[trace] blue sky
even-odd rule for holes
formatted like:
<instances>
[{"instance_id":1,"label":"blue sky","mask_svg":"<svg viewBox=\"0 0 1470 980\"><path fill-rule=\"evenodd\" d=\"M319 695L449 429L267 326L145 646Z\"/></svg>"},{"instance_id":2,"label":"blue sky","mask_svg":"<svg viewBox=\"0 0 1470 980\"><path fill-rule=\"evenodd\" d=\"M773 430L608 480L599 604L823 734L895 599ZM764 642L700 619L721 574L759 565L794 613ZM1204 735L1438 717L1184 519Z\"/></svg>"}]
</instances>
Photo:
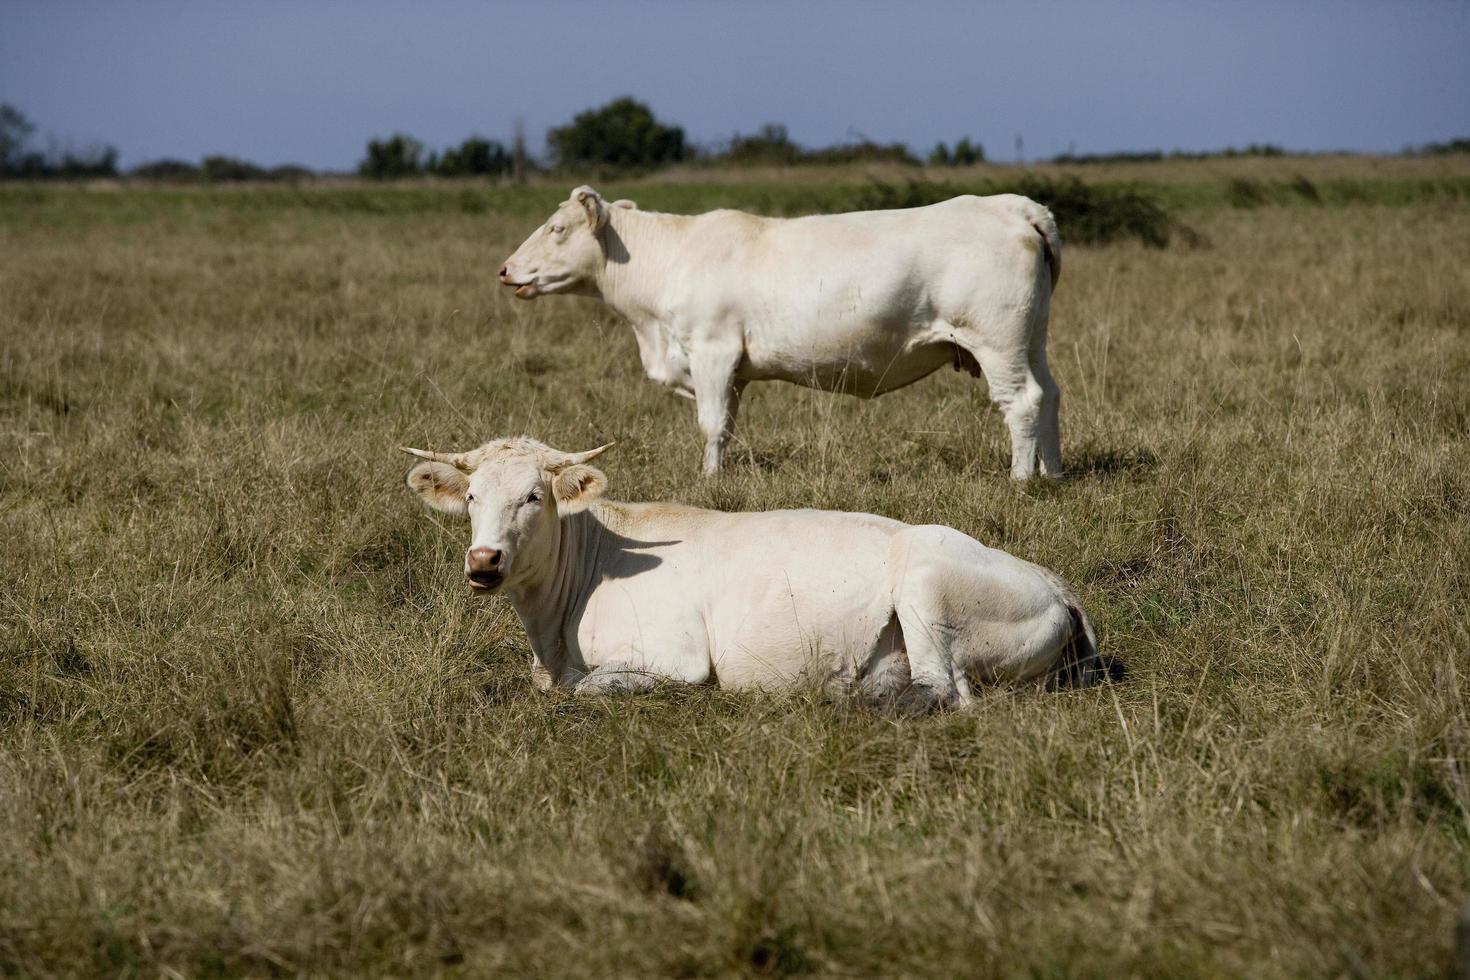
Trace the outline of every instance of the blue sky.
<instances>
[{"instance_id":1,"label":"blue sky","mask_svg":"<svg viewBox=\"0 0 1470 980\"><path fill-rule=\"evenodd\" d=\"M1385 151L1470 134L1470 0L1284 0L1280 1L1034 0L1027 2L707 2L651 0L467 2L123 0L0 0L0 94L63 144L113 143L127 165L166 156L190 159L218 152L268 164L293 162L326 169L351 169L368 138L403 130L438 148L475 133L507 140L518 117L538 151L546 129L614 96L632 94L703 143L779 120L799 142L821 146L861 135L926 148L968 133L995 159L1014 160L1018 134L1026 157L1133 149L1202 149L1269 141L1295 149Z\"/></svg>"}]
</instances>

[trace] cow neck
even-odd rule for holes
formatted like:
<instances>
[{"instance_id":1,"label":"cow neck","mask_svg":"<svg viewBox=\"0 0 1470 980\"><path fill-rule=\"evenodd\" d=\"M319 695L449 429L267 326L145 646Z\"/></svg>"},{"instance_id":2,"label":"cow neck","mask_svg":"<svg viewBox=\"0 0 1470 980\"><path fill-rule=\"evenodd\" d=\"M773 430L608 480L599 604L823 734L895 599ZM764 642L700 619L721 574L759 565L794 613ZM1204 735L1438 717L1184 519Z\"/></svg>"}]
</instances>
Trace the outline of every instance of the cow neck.
<instances>
[{"instance_id":1,"label":"cow neck","mask_svg":"<svg viewBox=\"0 0 1470 980\"><path fill-rule=\"evenodd\" d=\"M664 304L660 289L670 259L679 253L682 228L689 218L684 216L615 208L610 211L604 242L606 256L597 284L602 299L621 315L635 323L661 319Z\"/></svg>"},{"instance_id":2,"label":"cow neck","mask_svg":"<svg viewBox=\"0 0 1470 980\"><path fill-rule=\"evenodd\" d=\"M569 619L584 601L588 590L597 578L596 568L604 527L590 508L581 512L561 517L553 527L557 538L549 550L552 568L537 581L507 593L526 633L537 662L549 671L554 679L560 681L569 664L565 633Z\"/></svg>"}]
</instances>

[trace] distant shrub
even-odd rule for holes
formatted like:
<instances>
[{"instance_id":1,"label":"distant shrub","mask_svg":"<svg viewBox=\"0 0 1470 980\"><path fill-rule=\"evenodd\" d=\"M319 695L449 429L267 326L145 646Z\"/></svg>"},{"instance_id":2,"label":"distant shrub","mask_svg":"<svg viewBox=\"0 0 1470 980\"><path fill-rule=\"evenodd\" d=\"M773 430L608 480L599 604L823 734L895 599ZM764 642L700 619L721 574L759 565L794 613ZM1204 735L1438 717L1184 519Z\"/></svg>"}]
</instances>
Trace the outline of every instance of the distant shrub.
<instances>
[{"instance_id":1,"label":"distant shrub","mask_svg":"<svg viewBox=\"0 0 1470 980\"><path fill-rule=\"evenodd\" d=\"M179 182L198 182L225 183L237 181L296 182L314 177L313 171L300 165L285 165L267 168L246 161L224 156L211 156L203 159L199 165L176 159L166 158L137 165L129 172L129 176L140 179Z\"/></svg>"},{"instance_id":2,"label":"distant shrub","mask_svg":"<svg viewBox=\"0 0 1470 980\"><path fill-rule=\"evenodd\" d=\"M130 172L131 176L144 179L184 181L199 179L199 169L196 165L177 159L165 158L135 166Z\"/></svg>"},{"instance_id":3,"label":"distant shrub","mask_svg":"<svg viewBox=\"0 0 1470 980\"><path fill-rule=\"evenodd\" d=\"M1071 151L1051 158L1051 163L1069 165L1085 165L1156 162L1167 159L1178 160L1197 160L1262 156L1267 157L1283 156L1286 152L1279 145L1268 144L1250 144L1242 148L1231 147L1209 151L1188 151L1176 150L1166 153L1161 150L1131 151L1079 154Z\"/></svg>"},{"instance_id":4,"label":"distant shrub","mask_svg":"<svg viewBox=\"0 0 1470 980\"><path fill-rule=\"evenodd\" d=\"M736 135L722 152L709 152L704 158L712 164L791 166L800 165L837 165L879 163L897 163L905 165L918 165L918 161L903 143L880 144L864 139L855 142L808 150L791 140L784 125L770 122L754 135Z\"/></svg>"},{"instance_id":5,"label":"distant shrub","mask_svg":"<svg viewBox=\"0 0 1470 980\"><path fill-rule=\"evenodd\" d=\"M1128 187L1091 185L1074 178L1053 179L1026 175L1015 180L985 182L979 185L960 187L941 182L914 181L898 184L876 181L854 188L848 199L839 203L849 210L862 210L916 207L936 203L963 193L989 194L1014 193L1026 196L1051 209L1066 241L1094 245L1131 238L1156 249L1168 246L1174 234L1189 245L1203 244L1200 235L1175 221L1164 208L1142 192Z\"/></svg>"},{"instance_id":6,"label":"distant shrub","mask_svg":"<svg viewBox=\"0 0 1470 980\"><path fill-rule=\"evenodd\" d=\"M843 144L809 151L803 155L803 162L830 165L893 163L911 166L919 166L920 162L903 143L881 144L863 140L855 143Z\"/></svg>"},{"instance_id":7,"label":"distant shrub","mask_svg":"<svg viewBox=\"0 0 1470 980\"><path fill-rule=\"evenodd\" d=\"M1053 157L1051 162L1057 164L1079 164L1083 165L1152 162L1162 161L1166 155L1158 149L1150 151L1133 151L1106 153L1078 154L1070 152Z\"/></svg>"},{"instance_id":8,"label":"distant shrub","mask_svg":"<svg viewBox=\"0 0 1470 980\"><path fill-rule=\"evenodd\" d=\"M423 145L413 137L399 133L385 140L373 140L368 143L366 155L357 168L359 175L376 179L389 179L427 174L446 177L481 176L504 176L513 172L515 165L514 154L498 141L476 136L469 137L458 146L445 149L442 153L430 152L425 154Z\"/></svg>"},{"instance_id":9,"label":"distant shrub","mask_svg":"<svg viewBox=\"0 0 1470 980\"><path fill-rule=\"evenodd\" d=\"M1248 178L1233 178L1227 182L1225 195L1228 203L1233 207L1243 209L1254 208L1266 203L1267 195L1264 187L1258 181Z\"/></svg>"},{"instance_id":10,"label":"distant shrub","mask_svg":"<svg viewBox=\"0 0 1470 980\"><path fill-rule=\"evenodd\" d=\"M265 169L253 163L228 156L215 155L203 158L199 168L199 173L202 179L208 182L225 182L259 180L268 175Z\"/></svg>"},{"instance_id":11,"label":"distant shrub","mask_svg":"<svg viewBox=\"0 0 1470 980\"><path fill-rule=\"evenodd\" d=\"M690 156L682 127L661 124L647 106L629 97L622 97L598 108L581 112L568 124L548 132L548 143L557 164L563 167L605 167L617 169L649 168L684 160Z\"/></svg>"},{"instance_id":12,"label":"distant shrub","mask_svg":"<svg viewBox=\"0 0 1470 980\"><path fill-rule=\"evenodd\" d=\"M462 142L459 147L446 149L442 155L430 155L426 168L428 172L447 177L466 176L502 176L511 173L513 166L513 159L511 154L500 142L479 137L470 137Z\"/></svg>"},{"instance_id":13,"label":"distant shrub","mask_svg":"<svg viewBox=\"0 0 1470 980\"><path fill-rule=\"evenodd\" d=\"M801 162L804 150L790 139L786 127L778 122L764 125L759 132L750 136L735 135L728 148L719 158L723 162L741 165L791 165Z\"/></svg>"},{"instance_id":14,"label":"distant shrub","mask_svg":"<svg viewBox=\"0 0 1470 980\"><path fill-rule=\"evenodd\" d=\"M952 163L957 166L977 164L983 162L985 158L983 147L977 143L972 144L968 137L962 137L956 144L952 157Z\"/></svg>"},{"instance_id":15,"label":"distant shrub","mask_svg":"<svg viewBox=\"0 0 1470 980\"><path fill-rule=\"evenodd\" d=\"M361 176L377 179L386 179L417 175L422 171L422 143L410 136L399 133L385 140L371 140L367 146L367 155L357 168Z\"/></svg>"},{"instance_id":16,"label":"distant shrub","mask_svg":"<svg viewBox=\"0 0 1470 980\"><path fill-rule=\"evenodd\" d=\"M118 151L112 146L98 146L79 152L65 151L58 157L46 158L44 175L65 178L110 177L118 175L117 166Z\"/></svg>"},{"instance_id":17,"label":"distant shrub","mask_svg":"<svg viewBox=\"0 0 1470 980\"><path fill-rule=\"evenodd\" d=\"M36 126L19 110L10 104L0 104L0 179L67 178L103 177L117 175L117 149L104 145L93 146L80 151L70 149L45 153L26 149Z\"/></svg>"},{"instance_id":18,"label":"distant shrub","mask_svg":"<svg viewBox=\"0 0 1470 980\"><path fill-rule=\"evenodd\" d=\"M1309 179L1302 175L1297 175L1291 182L1291 188L1302 200L1314 204L1322 204L1322 198L1316 186Z\"/></svg>"},{"instance_id":19,"label":"distant shrub","mask_svg":"<svg viewBox=\"0 0 1470 980\"><path fill-rule=\"evenodd\" d=\"M1203 239L1197 233L1174 220L1165 209L1145 193L1131 187L1088 184L1074 178L1052 179L1037 177L1024 177L1003 188L997 188L990 193L1012 192L1027 196L1051 209L1061 229L1064 240L1089 244L1098 244L1131 238L1153 248L1166 248L1175 234L1191 247L1203 244Z\"/></svg>"},{"instance_id":20,"label":"distant shrub","mask_svg":"<svg viewBox=\"0 0 1470 980\"><path fill-rule=\"evenodd\" d=\"M980 144L971 142L968 137L962 137L952 150L943 142L938 143L929 155L928 162L930 166L963 166L981 163L985 160L983 148Z\"/></svg>"},{"instance_id":21,"label":"distant shrub","mask_svg":"<svg viewBox=\"0 0 1470 980\"><path fill-rule=\"evenodd\" d=\"M1218 155L1228 158L1244 156L1278 157L1285 155L1286 151L1278 145L1268 143L1258 144L1252 143L1238 150L1233 147L1227 148Z\"/></svg>"},{"instance_id":22,"label":"distant shrub","mask_svg":"<svg viewBox=\"0 0 1470 980\"><path fill-rule=\"evenodd\" d=\"M1430 155L1470 154L1470 138L1456 138L1446 142L1426 144L1414 150L1407 151L1412 154Z\"/></svg>"},{"instance_id":23,"label":"distant shrub","mask_svg":"<svg viewBox=\"0 0 1470 980\"><path fill-rule=\"evenodd\" d=\"M0 176L9 176L19 171L23 160L26 155L26 145L35 129L34 125L20 110L9 104L0 104Z\"/></svg>"},{"instance_id":24,"label":"distant shrub","mask_svg":"<svg viewBox=\"0 0 1470 980\"><path fill-rule=\"evenodd\" d=\"M287 164L274 167L268 170L265 175L265 179L283 182L297 182L314 178L316 173L306 167L294 164Z\"/></svg>"}]
</instances>

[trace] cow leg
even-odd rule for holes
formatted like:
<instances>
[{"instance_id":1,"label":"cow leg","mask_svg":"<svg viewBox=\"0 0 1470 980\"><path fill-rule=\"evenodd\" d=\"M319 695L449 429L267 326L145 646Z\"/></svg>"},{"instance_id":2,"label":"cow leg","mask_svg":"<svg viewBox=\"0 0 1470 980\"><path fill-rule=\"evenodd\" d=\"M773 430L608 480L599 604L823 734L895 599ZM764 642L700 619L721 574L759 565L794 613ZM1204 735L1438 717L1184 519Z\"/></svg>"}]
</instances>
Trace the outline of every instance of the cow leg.
<instances>
[{"instance_id":1,"label":"cow leg","mask_svg":"<svg viewBox=\"0 0 1470 980\"><path fill-rule=\"evenodd\" d=\"M1030 359L1031 374L1041 389L1042 395L1037 433L1037 449L1040 459L1040 471L1043 476L1054 478L1062 475L1059 427L1059 413L1060 389L1050 373L1045 348L1032 351Z\"/></svg>"},{"instance_id":2,"label":"cow leg","mask_svg":"<svg viewBox=\"0 0 1470 980\"><path fill-rule=\"evenodd\" d=\"M919 714L960 704L967 700L968 683L963 690L957 684L951 647L956 627L946 606L945 578L950 572L931 555L932 545L911 529L894 538L890 564L900 576L893 589L894 607L908 661L909 683L894 699L894 706L904 714Z\"/></svg>"},{"instance_id":3,"label":"cow leg","mask_svg":"<svg viewBox=\"0 0 1470 980\"><path fill-rule=\"evenodd\" d=\"M987 548L952 528L920 525L896 534L888 560L901 572L893 591L916 688L922 682L928 689L909 696L909 710L927 698L937 706L971 704L975 683L1016 683L1040 677L1056 667L1069 648L1076 627L1064 585L1056 577L1007 554Z\"/></svg>"},{"instance_id":4,"label":"cow leg","mask_svg":"<svg viewBox=\"0 0 1470 980\"><path fill-rule=\"evenodd\" d=\"M671 679L631 663L608 663L600 666L591 671L576 684L575 693L609 694L636 693L651 690L660 682Z\"/></svg>"},{"instance_id":5,"label":"cow leg","mask_svg":"<svg viewBox=\"0 0 1470 980\"><path fill-rule=\"evenodd\" d=\"M991 398L1001 410L1010 432L1012 453L1011 477L1018 480L1028 480L1036 471L1038 436L1042 428L1043 408L1045 393L1041 380L1034 375L1026 353L1022 351L998 351L988 348L967 346L980 365L987 382Z\"/></svg>"},{"instance_id":6,"label":"cow leg","mask_svg":"<svg viewBox=\"0 0 1470 980\"><path fill-rule=\"evenodd\" d=\"M742 388L735 380L735 368L739 358L738 352L732 357L717 351L707 351L691 358L690 366L697 406L698 421L705 438L703 470L706 475L714 475L722 469L724 451L733 431Z\"/></svg>"},{"instance_id":7,"label":"cow leg","mask_svg":"<svg viewBox=\"0 0 1470 980\"><path fill-rule=\"evenodd\" d=\"M602 664L592 670L576 684L577 693L634 693L647 691L662 683L703 684L710 680L709 662L703 654L690 653L671 656L656 656L636 655Z\"/></svg>"}]
</instances>

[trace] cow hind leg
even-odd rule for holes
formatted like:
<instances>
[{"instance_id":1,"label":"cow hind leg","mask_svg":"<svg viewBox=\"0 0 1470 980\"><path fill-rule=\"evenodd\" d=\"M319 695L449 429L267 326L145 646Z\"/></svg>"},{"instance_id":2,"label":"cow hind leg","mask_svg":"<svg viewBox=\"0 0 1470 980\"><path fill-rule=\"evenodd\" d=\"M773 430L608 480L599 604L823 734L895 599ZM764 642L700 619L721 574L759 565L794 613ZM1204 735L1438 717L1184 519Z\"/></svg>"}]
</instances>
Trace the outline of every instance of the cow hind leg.
<instances>
[{"instance_id":1,"label":"cow hind leg","mask_svg":"<svg viewBox=\"0 0 1470 980\"><path fill-rule=\"evenodd\" d=\"M907 652L909 683L894 692L891 703L900 714L914 715L961 705L968 700L969 688L967 683L962 689L956 682L956 672L952 646L955 634L946 605L942 586L937 579L938 570L922 559L901 562L903 578L895 591L895 611L903 649Z\"/></svg>"},{"instance_id":2,"label":"cow hind leg","mask_svg":"<svg viewBox=\"0 0 1470 980\"><path fill-rule=\"evenodd\" d=\"M723 465L725 449L733 433L743 387L734 377L735 367L739 359L739 351L729 352L712 349L691 360L691 371L694 384L698 422L705 439L703 471L707 476L719 473Z\"/></svg>"},{"instance_id":3,"label":"cow hind leg","mask_svg":"<svg viewBox=\"0 0 1470 980\"><path fill-rule=\"evenodd\" d=\"M871 705L892 705L911 685L908 656L903 632L896 614L891 618L879 635L873 656L858 671L857 682L861 697Z\"/></svg>"},{"instance_id":4,"label":"cow hind leg","mask_svg":"<svg viewBox=\"0 0 1470 980\"><path fill-rule=\"evenodd\" d=\"M991 399L1002 412L1011 436L1011 477L1025 481L1035 474L1039 441L1044 444L1050 433L1045 423L1048 400L1048 385L1055 391L1055 384L1042 361L1043 376L1038 376L1024 350L999 351L992 348L964 345L980 366L988 385ZM1058 450L1053 461L1059 470L1060 459ZM1047 451L1050 456L1052 447L1047 445ZM1054 397L1050 407L1055 410Z\"/></svg>"},{"instance_id":5,"label":"cow hind leg","mask_svg":"<svg viewBox=\"0 0 1470 980\"><path fill-rule=\"evenodd\" d=\"M1041 475L1056 478L1062 475L1059 422L1060 389L1050 372L1045 349L1032 351L1029 363L1031 374L1041 389L1040 411L1036 436Z\"/></svg>"},{"instance_id":6,"label":"cow hind leg","mask_svg":"<svg viewBox=\"0 0 1470 980\"><path fill-rule=\"evenodd\" d=\"M1092 646L1090 631L1075 639L1074 630L1085 629L1085 618L1055 576L1004 553L990 549L948 527L924 526L909 529L896 536L890 561L899 574L892 591L917 695L908 695L911 703L928 696L935 706L970 703L973 685L1020 682L1047 675L1074 646Z\"/></svg>"}]
</instances>

